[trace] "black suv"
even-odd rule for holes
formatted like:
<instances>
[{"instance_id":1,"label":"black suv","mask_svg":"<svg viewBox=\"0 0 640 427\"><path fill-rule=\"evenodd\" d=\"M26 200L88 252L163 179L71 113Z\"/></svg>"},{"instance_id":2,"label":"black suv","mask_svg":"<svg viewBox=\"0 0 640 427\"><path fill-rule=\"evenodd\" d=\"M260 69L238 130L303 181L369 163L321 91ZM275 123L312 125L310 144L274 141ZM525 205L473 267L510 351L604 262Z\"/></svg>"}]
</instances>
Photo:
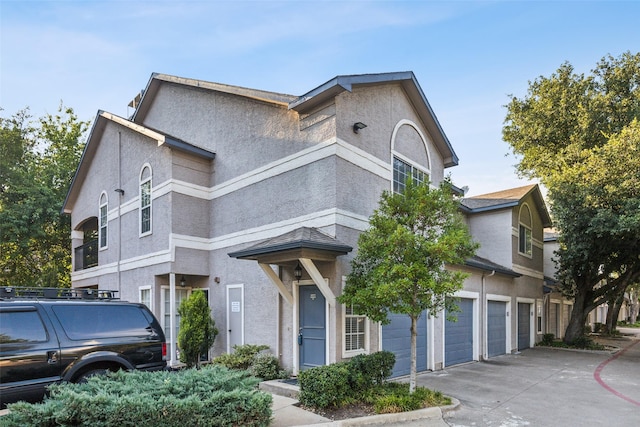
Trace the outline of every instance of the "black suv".
<instances>
[{"instance_id":1,"label":"black suv","mask_svg":"<svg viewBox=\"0 0 640 427\"><path fill-rule=\"evenodd\" d=\"M158 321L145 305L120 301L113 298L114 292L91 289L67 289L35 288L31 289L0 287L0 407L19 400L37 401L42 399L48 385L61 381L80 382L92 375L122 369L163 370L166 366L166 344L165 337Z\"/></svg>"}]
</instances>

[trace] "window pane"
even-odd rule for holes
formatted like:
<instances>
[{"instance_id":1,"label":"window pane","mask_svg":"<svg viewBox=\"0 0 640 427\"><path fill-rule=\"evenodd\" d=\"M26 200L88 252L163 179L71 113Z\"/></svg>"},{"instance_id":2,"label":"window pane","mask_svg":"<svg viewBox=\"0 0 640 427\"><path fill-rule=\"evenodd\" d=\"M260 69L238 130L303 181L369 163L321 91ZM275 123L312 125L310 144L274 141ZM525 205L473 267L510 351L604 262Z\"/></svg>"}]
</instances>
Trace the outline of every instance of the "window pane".
<instances>
[{"instance_id":1,"label":"window pane","mask_svg":"<svg viewBox=\"0 0 640 427\"><path fill-rule=\"evenodd\" d=\"M6 312L0 313L0 343L4 344L13 343L38 342L47 341L47 334L37 311L26 311L22 312Z\"/></svg>"},{"instance_id":2,"label":"window pane","mask_svg":"<svg viewBox=\"0 0 640 427\"><path fill-rule=\"evenodd\" d=\"M68 337L73 340L79 340L97 338L136 336L149 336L149 331L145 328L149 327L149 323L140 308L134 306L112 305L99 306L95 305L84 306L78 305L65 305L51 308L62 325Z\"/></svg>"}]
</instances>

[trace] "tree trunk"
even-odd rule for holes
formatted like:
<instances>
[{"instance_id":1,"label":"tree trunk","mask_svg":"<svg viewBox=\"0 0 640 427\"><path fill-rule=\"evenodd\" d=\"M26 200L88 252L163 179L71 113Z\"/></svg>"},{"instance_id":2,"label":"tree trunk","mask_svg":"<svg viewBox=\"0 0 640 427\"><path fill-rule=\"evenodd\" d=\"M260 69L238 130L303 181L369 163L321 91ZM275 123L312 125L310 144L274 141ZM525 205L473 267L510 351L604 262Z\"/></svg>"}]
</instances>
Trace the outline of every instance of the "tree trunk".
<instances>
[{"instance_id":1,"label":"tree trunk","mask_svg":"<svg viewBox=\"0 0 640 427\"><path fill-rule=\"evenodd\" d=\"M570 344L572 343L584 335L584 329L587 317L592 308L592 303L588 301L586 295L582 292L578 291L575 297L573 308L570 320L565 332L564 342Z\"/></svg>"},{"instance_id":2,"label":"tree trunk","mask_svg":"<svg viewBox=\"0 0 640 427\"><path fill-rule=\"evenodd\" d=\"M638 291L634 290L630 290L630 323L632 324L636 323L640 310L640 302L638 299Z\"/></svg>"},{"instance_id":3,"label":"tree trunk","mask_svg":"<svg viewBox=\"0 0 640 427\"><path fill-rule=\"evenodd\" d=\"M607 313L606 326L606 330L608 334L612 334L616 329L618 316L624 301L624 292L622 292L617 298L613 298L609 305Z\"/></svg>"},{"instance_id":4,"label":"tree trunk","mask_svg":"<svg viewBox=\"0 0 640 427\"><path fill-rule=\"evenodd\" d=\"M410 374L409 391L411 395L414 392L416 387L417 367L417 317L412 315L411 318L411 355Z\"/></svg>"}]
</instances>

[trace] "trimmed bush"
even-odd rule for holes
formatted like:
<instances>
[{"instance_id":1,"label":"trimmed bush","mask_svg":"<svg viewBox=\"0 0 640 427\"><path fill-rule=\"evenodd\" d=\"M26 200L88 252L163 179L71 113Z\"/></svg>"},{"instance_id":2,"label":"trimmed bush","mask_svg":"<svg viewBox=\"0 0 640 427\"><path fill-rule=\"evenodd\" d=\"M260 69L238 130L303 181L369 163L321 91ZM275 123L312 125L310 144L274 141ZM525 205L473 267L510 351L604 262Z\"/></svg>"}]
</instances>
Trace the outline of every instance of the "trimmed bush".
<instances>
[{"instance_id":1,"label":"trimmed bush","mask_svg":"<svg viewBox=\"0 0 640 427\"><path fill-rule=\"evenodd\" d=\"M364 391L374 385L381 385L384 381L390 377L395 361L395 354L388 351L382 351L374 353L358 355L350 359L349 363L350 375L350 380L352 388L360 391Z\"/></svg>"},{"instance_id":2,"label":"trimmed bush","mask_svg":"<svg viewBox=\"0 0 640 427\"><path fill-rule=\"evenodd\" d=\"M555 339L555 335L552 333L545 333L543 336L542 340L540 341L540 345L548 346L553 344L553 343Z\"/></svg>"},{"instance_id":3,"label":"trimmed bush","mask_svg":"<svg viewBox=\"0 0 640 427\"><path fill-rule=\"evenodd\" d=\"M249 370L252 375L266 381L283 378L287 378L291 375L288 371L281 369L279 361L277 357L271 354L266 353L262 353L255 356Z\"/></svg>"},{"instance_id":4,"label":"trimmed bush","mask_svg":"<svg viewBox=\"0 0 640 427\"><path fill-rule=\"evenodd\" d=\"M269 349L269 345L259 345L246 344L242 345L233 345L234 352L230 354L223 354L213 359L213 363L222 365L230 369L246 370L250 368L256 355L262 351Z\"/></svg>"},{"instance_id":5,"label":"trimmed bush","mask_svg":"<svg viewBox=\"0 0 640 427\"><path fill-rule=\"evenodd\" d=\"M85 384L64 383L52 386L50 397L40 404L17 403L9 406L10 414L2 417L3 425L11 426L123 426L150 427L159 425L168 426L268 426L271 418L272 395L257 390L258 380L241 371L231 371L221 366L212 365L199 370L185 370L174 372L121 371L107 375L90 377Z\"/></svg>"},{"instance_id":6,"label":"trimmed bush","mask_svg":"<svg viewBox=\"0 0 640 427\"><path fill-rule=\"evenodd\" d=\"M367 355L359 355L352 358L348 361L327 366L317 367L301 372L298 377L300 388L299 400L303 405L321 408L331 406L339 406L347 401L357 399L364 393L376 385L381 385L391 375L395 360L395 355L387 350Z\"/></svg>"},{"instance_id":7,"label":"trimmed bush","mask_svg":"<svg viewBox=\"0 0 640 427\"><path fill-rule=\"evenodd\" d=\"M316 367L300 372L298 376L298 380L300 385L299 401L304 405L312 407L323 408L331 406L338 406L347 400L351 395L351 388L349 382L350 371L349 373L348 363L337 363L330 365Z\"/></svg>"}]
</instances>

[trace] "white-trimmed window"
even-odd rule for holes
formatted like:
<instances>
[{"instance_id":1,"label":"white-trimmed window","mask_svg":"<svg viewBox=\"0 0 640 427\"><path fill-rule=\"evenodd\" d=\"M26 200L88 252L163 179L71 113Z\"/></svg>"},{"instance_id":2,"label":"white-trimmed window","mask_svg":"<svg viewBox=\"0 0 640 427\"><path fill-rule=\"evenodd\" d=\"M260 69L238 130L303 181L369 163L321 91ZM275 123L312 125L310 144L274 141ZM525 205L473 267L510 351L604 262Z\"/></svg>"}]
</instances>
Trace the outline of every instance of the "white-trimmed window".
<instances>
[{"instance_id":1,"label":"white-trimmed window","mask_svg":"<svg viewBox=\"0 0 640 427\"><path fill-rule=\"evenodd\" d=\"M402 193L405 188L407 179L411 177L414 184L418 185L423 183L429 181L429 174L424 170L420 169L416 166L411 164L394 155L393 160L393 191L396 193Z\"/></svg>"},{"instance_id":2,"label":"white-trimmed window","mask_svg":"<svg viewBox=\"0 0 640 427\"><path fill-rule=\"evenodd\" d=\"M519 252L524 255L531 256L532 254L532 234L531 229L521 224L520 223L519 230Z\"/></svg>"},{"instance_id":3,"label":"white-trimmed window","mask_svg":"<svg viewBox=\"0 0 640 427\"><path fill-rule=\"evenodd\" d=\"M366 353L368 334L367 316L356 314L352 306L344 306L344 351L345 355L352 355Z\"/></svg>"},{"instance_id":4,"label":"white-trimmed window","mask_svg":"<svg viewBox=\"0 0 640 427\"><path fill-rule=\"evenodd\" d=\"M542 334L543 332L543 304L542 300L537 300L536 303L536 330L537 334Z\"/></svg>"},{"instance_id":5,"label":"white-trimmed window","mask_svg":"<svg viewBox=\"0 0 640 427\"><path fill-rule=\"evenodd\" d=\"M531 212L527 204L523 204L520 209L519 216L519 232L518 234L519 238L518 249L519 253L529 257L533 256L532 255L532 219Z\"/></svg>"},{"instance_id":6,"label":"white-trimmed window","mask_svg":"<svg viewBox=\"0 0 640 427\"><path fill-rule=\"evenodd\" d=\"M106 193L103 192L100 197L99 206L99 232L98 236L99 240L99 248L103 249L107 248L108 242L108 199Z\"/></svg>"},{"instance_id":7,"label":"white-trimmed window","mask_svg":"<svg viewBox=\"0 0 640 427\"><path fill-rule=\"evenodd\" d=\"M140 192L139 196L140 202L140 236L151 234L152 230L152 197L151 193L152 185L152 175L151 166L145 165L142 170L140 176Z\"/></svg>"},{"instance_id":8,"label":"white-trimmed window","mask_svg":"<svg viewBox=\"0 0 640 427\"><path fill-rule=\"evenodd\" d=\"M163 286L161 294L161 314L163 330L167 341L167 349L168 359L171 359L173 355L170 340L170 327L171 319L170 312L171 314L170 305L170 288ZM175 290L175 321L174 338L177 344L177 339L180 327L180 321L181 317L178 313L177 309L183 300L189 297L191 293L191 288L187 288L177 287Z\"/></svg>"},{"instance_id":9,"label":"white-trimmed window","mask_svg":"<svg viewBox=\"0 0 640 427\"><path fill-rule=\"evenodd\" d=\"M141 286L143 287L139 287L139 302L147 306L147 308L148 308L153 311L152 304L151 286Z\"/></svg>"}]
</instances>

